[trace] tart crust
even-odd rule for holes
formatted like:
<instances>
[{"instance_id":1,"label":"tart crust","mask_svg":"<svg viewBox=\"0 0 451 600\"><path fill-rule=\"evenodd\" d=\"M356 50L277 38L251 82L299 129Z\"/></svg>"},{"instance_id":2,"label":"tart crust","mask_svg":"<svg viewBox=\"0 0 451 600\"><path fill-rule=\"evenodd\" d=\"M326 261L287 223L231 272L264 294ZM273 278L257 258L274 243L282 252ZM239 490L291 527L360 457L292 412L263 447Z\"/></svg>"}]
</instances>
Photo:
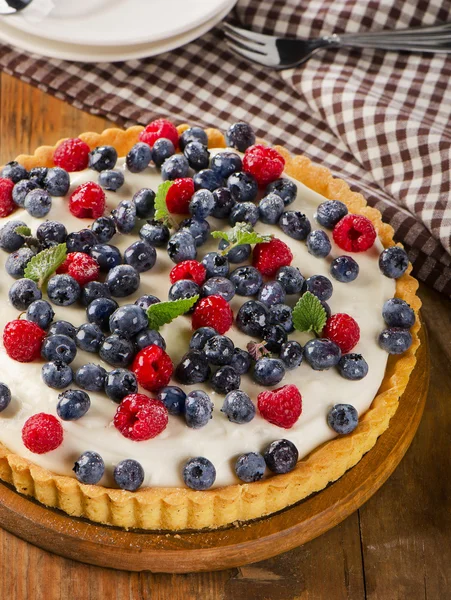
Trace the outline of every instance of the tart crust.
<instances>
[{"instance_id":1,"label":"tart crust","mask_svg":"<svg viewBox=\"0 0 451 600\"><path fill-rule=\"evenodd\" d=\"M410 274L410 264L407 271L396 283L396 296L407 301L416 313L416 321L411 330L413 341L411 348L403 355L389 357L385 374L377 395L353 432L345 437L338 437L321 445L301 460L293 471L248 484L237 484L205 491L195 491L185 488L146 488L132 492L79 483L75 478L56 475L11 452L0 443L0 479L12 485L20 493L31 496L47 506L58 508L72 516L84 517L94 522L126 528L137 528L151 530L197 530L205 528L213 529L262 517L281 510L326 487L328 483L336 480L359 461L374 445L378 437L388 428L390 419L397 410L399 399L406 387L416 361L415 354L420 342L418 335L420 329L419 310L422 303L416 294L418 283ZM333 177L327 168L315 165L305 156L292 156L283 147L274 146L286 159L285 172L327 198L340 200L348 206L350 212L364 215L372 221L384 246L394 246L392 227L382 222L380 212L368 206L362 195L352 191L344 181ZM136 142L143 127L135 126L125 130L110 128L100 134L90 132L79 135L91 148L104 144L113 145L121 156L125 155ZM38 166L53 166L53 154L55 147L44 146L37 149L34 155L19 155L16 160L28 169ZM227 147L223 134L216 129L207 129L209 147ZM178 127L180 133L189 126L185 124Z\"/></svg>"}]
</instances>

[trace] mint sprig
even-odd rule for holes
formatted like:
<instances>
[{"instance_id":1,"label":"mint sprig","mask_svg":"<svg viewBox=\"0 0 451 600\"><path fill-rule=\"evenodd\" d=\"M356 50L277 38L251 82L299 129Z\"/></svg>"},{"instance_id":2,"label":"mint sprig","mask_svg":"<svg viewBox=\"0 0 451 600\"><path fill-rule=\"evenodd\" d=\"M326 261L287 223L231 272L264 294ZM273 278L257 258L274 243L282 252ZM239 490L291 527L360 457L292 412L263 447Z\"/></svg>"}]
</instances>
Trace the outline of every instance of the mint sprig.
<instances>
[{"instance_id":1,"label":"mint sprig","mask_svg":"<svg viewBox=\"0 0 451 600\"><path fill-rule=\"evenodd\" d=\"M28 237L32 236L32 234L31 229L27 226L19 226L15 228L15 233L23 237Z\"/></svg>"},{"instance_id":2,"label":"mint sprig","mask_svg":"<svg viewBox=\"0 0 451 600\"><path fill-rule=\"evenodd\" d=\"M55 271L59 268L66 258L67 252L67 248L65 243L63 243L44 250L33 256L26 266L24 274L25 278L31 279L37 283L39 288L44 288L48 280Z\"/></svg>"},{"instance_id":3,"label":"mint sprig","mask_svg":"<svg viewBox=\"0 0 451 600\"><path fill-rule=\"evenodd\" d=\"M150 306L147 310L149 328L153 330L157 330L164 325L169 323L179 316L184 314L190 310L199 299L199 294L188 298L156 303Z\"/></svg>"},{"instance_id":4,"label":"mint sprig","mask_svg":"<svg viewBox=\"0 0 451 600\"><path fill-rule=\"evenodd\" d=\"M296 330L303 332L313 332L318 335L320 334L326 323L327 319L327 315L325 310L319 299L315 295L310 292L305 292L294 307L292 315L293 319L293 324Z\"/></svg>"},{"instance_id":5,"label":"mint sprig","mask_svg":"<svg viewBox=\"0 0 451 600\"><path fill-rule=\"evenodd\" d=\"M273 234L269 235L261 234L253 230L253 228L250 224L243 222L239 222L230 231L212 231L211 236L217 239L222 239L228 242L229 245L222 251L222 255L226 255L231 250L237 246L247 244L255 244L264 242L268 242L273 238Z\"/></svg>"},{"instance_id":6,"label":"mint sprig","mask_svg":"<svg viewBox=\"0 0 451 600\"><path fill-rule=\"evenodd\" d=\"M167 194L170 188L173 184L173 181L165 181L159 185L157 190L154 204L155 208L155 214L154 219L158 221L162 221L166 225L172 227L173 225L173 221L168 209L166 201Z\"/></svg>"}]
</instances>

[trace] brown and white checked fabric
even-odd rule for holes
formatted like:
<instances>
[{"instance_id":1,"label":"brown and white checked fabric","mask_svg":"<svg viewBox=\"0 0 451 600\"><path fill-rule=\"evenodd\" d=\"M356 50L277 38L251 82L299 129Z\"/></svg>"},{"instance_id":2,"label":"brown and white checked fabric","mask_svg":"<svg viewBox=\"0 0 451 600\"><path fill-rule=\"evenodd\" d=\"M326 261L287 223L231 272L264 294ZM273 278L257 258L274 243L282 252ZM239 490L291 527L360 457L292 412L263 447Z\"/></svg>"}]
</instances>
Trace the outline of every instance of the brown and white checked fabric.
<instances>
[{"instance_id":1,"label":"brown and white checked fabric","mask_svg":"<svg viewBox=\"0 0 451 600\"><path fill-rule=\"evenodd\" d=\"M252 65L229 54L218 28L182 48L153 58L110 64L81 64L35 57L0 45L0 68L85 110L103 115L122 124L145 123L157 116L167 116L182 121L225 128L232 122L244 119L252 124L259 135L325 165L363 194L371 205L378 208L395 229L397 238L407 246L417 277L451 296L450 114L451 82L451 60L444 55L428 55L372 51L329 51L315 56L304 66L280 73ZM255 30L310 37L333 33L407 27L450 20L450 0L379 0L239 0L231 19Z\"/></svg>"}]
</instances>

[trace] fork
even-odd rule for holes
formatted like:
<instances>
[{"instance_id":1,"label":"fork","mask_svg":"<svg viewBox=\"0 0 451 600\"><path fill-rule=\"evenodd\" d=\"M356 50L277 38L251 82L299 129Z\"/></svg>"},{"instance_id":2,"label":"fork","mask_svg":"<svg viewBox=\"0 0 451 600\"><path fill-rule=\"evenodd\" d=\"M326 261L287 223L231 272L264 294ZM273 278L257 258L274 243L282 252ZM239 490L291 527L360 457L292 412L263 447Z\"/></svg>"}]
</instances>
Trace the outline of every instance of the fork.
<instances>
[{"instance_id":1,"label":"fork","mask_svg":"<svg viewBox=\"0 0 451 600\"><path fill-rule=\"evenodd\" d=\"M367 48L415 52L451 53L451 22L438 24L431 26L426 26L395 30L389 30L351 34L334 34L312 39L304 39L288 37L280 37L258 33L233 26L228 23L224 24L224 33L228 46L233 52L254 62L265 66L280 70L291 68L304 63L316 52L323 49L354 48Z\"/></svg>"}]
</instances>

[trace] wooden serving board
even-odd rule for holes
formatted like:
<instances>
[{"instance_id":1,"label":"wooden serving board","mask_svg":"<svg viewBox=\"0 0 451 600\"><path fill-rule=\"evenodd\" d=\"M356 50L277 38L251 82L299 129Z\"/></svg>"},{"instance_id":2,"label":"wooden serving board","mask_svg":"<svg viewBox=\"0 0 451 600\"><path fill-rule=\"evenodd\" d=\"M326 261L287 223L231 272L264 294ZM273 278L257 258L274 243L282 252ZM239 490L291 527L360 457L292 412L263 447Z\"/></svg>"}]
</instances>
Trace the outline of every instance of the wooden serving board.
<instances>
[{"instance_id":1,"label":"wooden serving board","mask_svg":"<svg viewBox=\"0 0 451 600\"><path fill-rule=\"evenodd\" d=\"M0 484L0 525L21 538L44 549L69 558L95 565L125 570L182 573L225 569L263 560L289 550L313 539L338 524L368 500L388 478L402 459L412 440L420 422L427 394L429 381L429 350L424 325L420 333L421 343L417 356L417 363L405 392L401 398L399 407L387 430L360 462L337 481L318 493L292 507L274 515L243 526L214 531L183 533L157 533L138 531L126 531L112 527L97 525L83 519L73 518L59 511L48 508L19 494L6 484Z\"/></svg>"}]
</instances>

